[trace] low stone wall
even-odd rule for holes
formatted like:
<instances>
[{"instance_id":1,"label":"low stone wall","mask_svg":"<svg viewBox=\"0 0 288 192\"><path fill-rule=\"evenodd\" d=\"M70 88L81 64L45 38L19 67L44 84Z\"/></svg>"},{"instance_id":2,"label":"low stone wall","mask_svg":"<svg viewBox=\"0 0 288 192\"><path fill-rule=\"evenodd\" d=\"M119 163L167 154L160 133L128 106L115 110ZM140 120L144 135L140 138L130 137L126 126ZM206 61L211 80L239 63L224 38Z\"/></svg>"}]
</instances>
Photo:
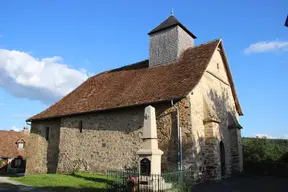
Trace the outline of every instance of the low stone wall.
<instances>
[{"instance_id":1,"label":"low stone wall","mask_svg":"<svg viewBox=\"0 0 288 192\"><path fill-rule=\"evenodd\" d=\"M31 133L29 137L27 137L26 145L25 148L27 156L26 159L26 168L25 175L30 175L34 174L47 173L47 149L48 145L46 140L42 137L40 135Z\"/></svg>"}]
</instances>

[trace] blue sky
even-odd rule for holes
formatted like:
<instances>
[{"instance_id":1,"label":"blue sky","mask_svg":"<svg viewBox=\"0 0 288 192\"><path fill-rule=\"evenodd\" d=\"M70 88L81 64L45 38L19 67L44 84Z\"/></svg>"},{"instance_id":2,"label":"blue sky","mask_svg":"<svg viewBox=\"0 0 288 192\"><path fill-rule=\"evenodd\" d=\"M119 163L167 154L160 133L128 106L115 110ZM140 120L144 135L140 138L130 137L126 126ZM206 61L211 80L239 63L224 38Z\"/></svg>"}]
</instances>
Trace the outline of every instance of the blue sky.
<instances>
[{"instance_id":1,"label":"blue sky","mask_svg":"<svg viewBox=\"0 0 288 192\"><path fill-rule=\"evenodd\" d=\"M240 120L243 127L243 136L254 136L259 133L274 137L288 137L288 129L286 120L288 104L288 27L283 27L288 11L288 0L265 1L255 0L231 1L225 0L213 1L209 0L195 1L154 1L150 0L142 1L76 1L58 1L54 0L46 1L26 0L28 1L2 0L0 5L0 129L21 129L26 125L25 119L43 110L53 103L82 82L89 76L106 70L140 61L148 58L148 46L149 38L147 33L169 16L172 8L176 17L193 33L198 37L194 43L198 44L218 38L222 38L228 58L241 105L243 109L244 115Z\"/></svg>"}]
</instances>

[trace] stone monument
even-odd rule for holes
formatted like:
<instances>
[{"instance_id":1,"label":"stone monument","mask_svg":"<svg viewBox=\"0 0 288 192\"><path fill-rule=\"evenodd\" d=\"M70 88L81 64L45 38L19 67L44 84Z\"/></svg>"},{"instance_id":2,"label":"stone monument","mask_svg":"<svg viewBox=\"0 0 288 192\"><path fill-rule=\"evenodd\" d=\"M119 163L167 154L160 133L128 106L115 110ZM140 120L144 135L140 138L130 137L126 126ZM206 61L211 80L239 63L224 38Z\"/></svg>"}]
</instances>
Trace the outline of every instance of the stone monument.
<instances>
[{"instance_id":1,"label":"stone monument","mask_svg":"<svg viewBox=\"0 0 288 192\"><path fill-rule=\"evenodd\" d=\"M137 151L137 153L139 157L139 162L140 174L148 176L153 175L161 175L161 155L164 153L158 147L157 132L156 119L155 108L151 106L147 106L145 109L144 117L143 138L142 136L143 142L141 149Z\"/></svg>"},{"instance_id":2,"label":"stone monument","mask_svg":"<svg viewBox=\"0 0 288 192\"><path fill-rule=\"evenodd\" d=\"M137 151L138 157L139 155L140 183L141 183L139 187L144 190L157 191L171 188L173 184L166 183L164 179L161 176L161 155L164 153L158 147L157 132L156 119L155 108L151 106L147 106L145 109L144 117L143 138L142 136L143 141L141 149Z\"/></svg>"}]
</instances>

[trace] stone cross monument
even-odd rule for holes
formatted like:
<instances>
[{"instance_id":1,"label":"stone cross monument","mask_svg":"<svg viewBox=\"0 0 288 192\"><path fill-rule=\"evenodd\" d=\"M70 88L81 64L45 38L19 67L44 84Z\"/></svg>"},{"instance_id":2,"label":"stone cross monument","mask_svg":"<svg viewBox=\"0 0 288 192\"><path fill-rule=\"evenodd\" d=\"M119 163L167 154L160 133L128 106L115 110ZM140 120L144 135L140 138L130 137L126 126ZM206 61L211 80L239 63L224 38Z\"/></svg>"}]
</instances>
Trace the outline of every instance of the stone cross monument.
<instances>
[{"instance_id":1,"label":"stone cross monument","mask_svg":"<svg viewBox=\"0 0 288 192\"><path fill-rule=\"evenodd\" d=\"M151 106L147 106L145 109L144 117L143 138L142 136L143 142L141 149L137 151L137 153L139 157L139 161L140 173L148 176L157 174L158 175L162 174L161 173L161 155L164 153L158 148L157 131L155 109L155 108Z\"/></svg>"}]
</instances>

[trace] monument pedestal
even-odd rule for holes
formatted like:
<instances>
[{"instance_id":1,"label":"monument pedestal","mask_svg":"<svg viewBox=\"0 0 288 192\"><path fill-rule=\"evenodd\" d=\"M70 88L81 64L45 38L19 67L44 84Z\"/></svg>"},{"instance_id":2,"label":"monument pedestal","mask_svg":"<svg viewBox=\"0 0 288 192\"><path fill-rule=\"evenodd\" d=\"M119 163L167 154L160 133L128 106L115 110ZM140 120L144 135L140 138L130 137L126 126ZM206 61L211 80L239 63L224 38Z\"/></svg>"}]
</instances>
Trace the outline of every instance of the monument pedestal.
<instances>
[{"instance_id":1,"label":"monument pedestal","mask_svg":"<svg viewBox=\"0 0 288 192\"><path fill-rule=\"evenodd\" d=\"M142 136L143 141L141 149L137 151L139 158L139 162L140 176L139 181L140 185L139 188L144 190L155 191L163 190L168 189L172 187L172 185L164 182L166 181L161 176L161 158L163 151L158 148L157 131L156 120L155 109L151 106L145 107L144 121L143 134L143 138Z\"/></svg>"},{"instance_id":2,"label":"monument pedestal","mask_svg":"<svg viewBox=\"0 0 288 192\"><path fill-rule=\"evenodd\" d=\"M148 176L153 175L160 175L161 173L161 155L164 153L158 147L157 134L156 117L155 110L156 109L151 106L145 107L144 120L143 135L142 139L143 141L141 149L137 151L137 153L139 157L139 162L140 174Z\"/></svg>"},{"instance_id":3,"label":"monument pedestal","mask_svg":"<svg viewBox=\"0 0 288 192\"><path fill-rule=\"evenodd\" d=\"M161 175L161 157L163 153L164 152L158 149L140 149L137 153L139 157L139 159L140 165L139 163L140 173L142 175Z\"/></svg>"},{"instance_id":4,"label":"monument pedestal","mask_svg":"<svg viewBox=\"0 0 288 192\"><path fill-rule=\"evenodd\" d=\"M143 191L164 191L172 188L172 183L166 183L164 179L164 178L159 175L158 177L152 176L141 176L140 182L139 189Z\"/></svg>"}]
</instances>

